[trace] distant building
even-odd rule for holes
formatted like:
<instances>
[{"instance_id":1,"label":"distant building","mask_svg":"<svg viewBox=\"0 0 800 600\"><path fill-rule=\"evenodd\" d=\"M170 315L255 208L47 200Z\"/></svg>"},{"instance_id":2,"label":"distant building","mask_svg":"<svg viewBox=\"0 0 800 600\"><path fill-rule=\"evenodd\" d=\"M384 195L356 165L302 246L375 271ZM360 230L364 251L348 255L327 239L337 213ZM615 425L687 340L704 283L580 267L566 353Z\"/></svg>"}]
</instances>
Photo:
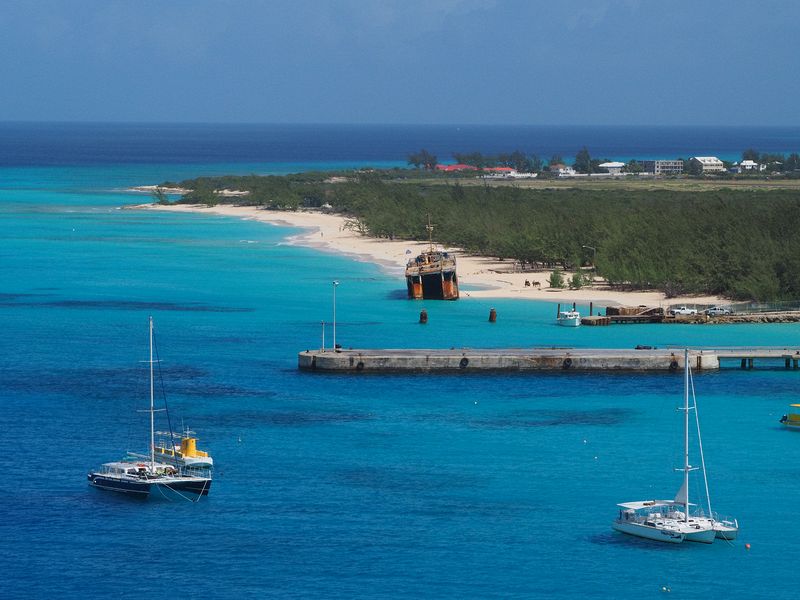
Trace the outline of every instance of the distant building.
<instances>
[{"instance_id":1,"label":"distant building","mask_svg":"<svg viewBox=\"0 0 800 600\"><path fill-rule=\"evenodd\" d=\"M476 171L479 169L476 167L471 165L461 164L443 165L445 164L437 164L435 168L438 171L448 172L467 171Z\"/></svg>"},{"instance_id":2,"label":"distant building","mask_svg":"<svg viewBox=\"0 0 800 600\"><path fill-rule=\"evenodd\" d=\"M598 165L598 167L606 169L609 174L614 175L620 175L622 171L626 164L622 162L606 162Z\"/></svg>"},{"instance_id":3,"label":"distant building","mask_svg":"<svg viewBox=\"0 0 800 600\"><path fill-rule=\"evenodd\" d=\"M684 164L682 160L645 160L643 161L638 161L645 172L654 174L655 175L678 175L683 173Z\"/></svg>"},{"instance_id":4,"label":"distant building","mask_svg":"<svg viewBox=\"0 0 800 600\"><path fill-rule=\"evenodd\" d=\"M690 159L693 164L700 166L700 170L703 174L710 173L719 173L724 171L724 166L722 161L716 157L693 157Z\"/></svg>"},{"instance_id":5,"label":"distant building","mask_svg":"<svg viewBox=\"0 0 800 600\"><path fill-rule=\"evenodd\" d=\"M489 179L503 179L515 177L519 175L517 171L510 167L484 167L482 170L485 174L481 177Z\"/></svg>"},{"instance_id":6,"label":"distant building","mask_svg":"<svg viewBox=\"0 0 800 600\"><path fill-rule=\"evenodd\" d=\"M749 160L742 160L738 165L738 173L749 172L759 172L765 170L766 165L760 164L748 159Z\"/></svg>"},{"instance_id":7,"label":"distant building","mask_svg":"<svg viewBox=\"0 0 800 600\"><path fill-rule=\"evenodd\" d=\"M550 172L557 174L560 177L569 177L574 176L577 174L574 168L560 163L550 164L549 167Z\"/></svg>"}]
</instances>

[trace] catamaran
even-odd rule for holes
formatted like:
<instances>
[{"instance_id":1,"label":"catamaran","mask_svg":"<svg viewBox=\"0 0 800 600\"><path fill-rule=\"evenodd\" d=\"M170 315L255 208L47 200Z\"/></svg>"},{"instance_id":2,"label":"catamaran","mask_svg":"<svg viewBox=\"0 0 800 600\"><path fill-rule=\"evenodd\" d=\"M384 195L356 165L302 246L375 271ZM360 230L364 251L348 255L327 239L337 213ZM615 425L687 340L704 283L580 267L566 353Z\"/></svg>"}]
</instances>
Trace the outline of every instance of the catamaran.
<instances>
[{"instance_id":1,"label":"catamaran","mask_svg":"<svg viewBox=\"0 0 800 600\"><path fill-rule=\"evenodd\" d=\"M150 415L150 455L129 455L129 460L105 463L99 469L89 472L87 476L90 485L99 489L124 493L145 498L153 491L157 491L166 497L178 496L187 499L198 499L209 494L212 480L210 467L203 469L196 465L192 469L182 457L178 459L175 448L171 461L156 461L155 427L155 413L165 409L155 409L154 400L153 337L153 320L150 316L149 324L150 358L149 362L150 378L150 405L148 411Z\"/></svg>"},{"instance_id":2,"label":"catamaran","mask_svg":"<svg viewBox=\"0 0 800 600\"><path fill-rule=\"evenodd\" d=\"M735 519L719 518L711 510L710 497L701 440L696 399L691 379L687 348L684 353L684 404L682 408L684 428L683 467L677 470L683 471L683 482L674 499L638 501L618 504L620 509L618 516L611 524L614 529L623 533L654 540L672 543L687 541L711 543L717 538L729 540L735 539L738 533L738 523ZM699 448L708 509L708 516L701 512L692 513L693 504L689 503L689 473L698 469L689 463L689 413L692 409L695 414L695 421ZM693 403L689 405L689 394L691 388Z\"/></svg>"}]
</instances>

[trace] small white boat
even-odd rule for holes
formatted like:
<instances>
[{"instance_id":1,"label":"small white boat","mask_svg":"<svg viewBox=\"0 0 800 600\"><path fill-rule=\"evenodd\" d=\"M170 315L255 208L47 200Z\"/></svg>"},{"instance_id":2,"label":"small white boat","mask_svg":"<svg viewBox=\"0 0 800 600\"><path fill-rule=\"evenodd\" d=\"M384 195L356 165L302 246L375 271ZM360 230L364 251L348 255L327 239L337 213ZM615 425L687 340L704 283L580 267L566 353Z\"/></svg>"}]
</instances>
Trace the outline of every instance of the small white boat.
<instances>
[{"instance_id":1,"label":"small white boat","mask_svg":"<svg viewBox=\"0 0 800 600\"><path fill-rule=\"evenodd\" d=\"M557 318L557 323L562 326L572 327L576 327L580 326L581 322L581 318L580 313L576 310L569 310L565 311L559 311Z\"/></svg>"}]
</instances>

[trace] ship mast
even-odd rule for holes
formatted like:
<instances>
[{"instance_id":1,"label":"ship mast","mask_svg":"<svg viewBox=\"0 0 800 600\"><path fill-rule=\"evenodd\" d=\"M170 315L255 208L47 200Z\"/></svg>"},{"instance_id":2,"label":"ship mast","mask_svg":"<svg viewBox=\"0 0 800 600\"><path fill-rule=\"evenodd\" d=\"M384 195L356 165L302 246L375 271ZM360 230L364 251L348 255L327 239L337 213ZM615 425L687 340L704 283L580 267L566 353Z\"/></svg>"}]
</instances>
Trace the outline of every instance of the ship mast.
<instances>
[{"instance_id":1,"label":"ship mast","mask_svg":"<svg viewBox=\"0 0 800 600\"><path fill-rule=\"evenodd\" d=\"M688 347L686 348L684 354L684 480L683 484L685 495L685 521L688 522L689 516L689 471L692 470L689 461L689 381Z\"/></svg>"},{"instance_id":2,"label":"ship mast","mask_svg":"<svg viewBox=\"0 0 800 600\"><path fill-rule=\"evenodd\" d=\"M149 344L150 358L149 362L150 372L150 412L150 452L151 472L155 472L154 429L154 383L153 360L153 320L151 315L149 318Z\"/></svg>"},{"instance_id":3,"label":"ship mast","mask_svg":"<svg viewBox=\"0 0 800 600\"><path fill-rule=\"evenodd\" d=\"M434 246L432 240L432 234L434 227L431 223L430 219L430 215L428 212L427 216L428 218L428 222L425 228L428 232L429 236L429 252L433 253L434 249Z\"/></svg>"}]
</instances>

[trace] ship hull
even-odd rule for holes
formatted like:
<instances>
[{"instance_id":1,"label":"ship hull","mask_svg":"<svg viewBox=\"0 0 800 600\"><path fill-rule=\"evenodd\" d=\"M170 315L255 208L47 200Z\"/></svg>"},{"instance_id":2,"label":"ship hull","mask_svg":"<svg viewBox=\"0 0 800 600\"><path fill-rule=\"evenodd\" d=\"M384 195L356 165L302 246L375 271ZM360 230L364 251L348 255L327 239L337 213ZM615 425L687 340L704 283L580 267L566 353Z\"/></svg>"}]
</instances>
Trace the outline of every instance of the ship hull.
<instances>
[{"instance_id":1,"label":"ship hull","mask_svg":"<svg viewBox=\"0 0 800 600\"><path fill-rule=\"evenodd\" d=\"M684 536L686 541L709 544L713 543L716 537L716 531L712 528L709 527L708 529L698 529L698 531L692 533L688 533Z\"/></svg>"},{"instance_id":2,"label":"ship hull","mask_svg":"<svg viewBox=\"0 0 800 600\"><path fill-rule=\"evenodd\" d=\"M104 490L128 494L140 497L147 497L150 491L151 485L148 481L134 481L129 478L122 478L105 476L91 472L88 476L89 484L94 487Z\"/></svg>"},{"instance_id":3,"label":"ship hull","mask_svg":"<svg viewBox=\"0 0 800 600\"><path fill-rule=\"evenodd\" d=\"M420 275L407 275L407 280L408 298L415 299L456 300L459 296L458 280L455 270L442 272L442 271L427 273Z\"/></svg>"},{"instance_id":4,"label":"ship hull","mask_svg":"<svg viewBox=\"0 0 800 600\"><path fill-rule=\"evenodd\" d=\"M615 521L612 524L612 528L622 533L659 542L672 543L681 543L685 538L684 534L677 531L643 525L643 524Z\"/></svg>"},{"instance_id":5,"label":"ship hull","mask_svg":"<svg viewBox=\"0 0 800 600\"><path fill-rule=\"evenodd\" d=\"M130 477L119 477L109 476L97 473L89 473L88 480L90 485L99 489L128 494L134 496L146 498L154 488L162 492L172 492L180 494L192 494L198 496L208 496L212 482L211 478L197 477L165 477L137 480Z\"/></svg>"},{"instance_id":6,"label":"ship hull","mask_svg":"<svg viewBox=\"0 0 800 600\"><path fill-rule=\"evenodd\" d=\"M181 493L187 493L199 496L207 496L210 490L212 480L203 478L187 478L185 481L175 480L166 483L161 482L154 484L161 489Z\"/></svg>"}]
</instances>

